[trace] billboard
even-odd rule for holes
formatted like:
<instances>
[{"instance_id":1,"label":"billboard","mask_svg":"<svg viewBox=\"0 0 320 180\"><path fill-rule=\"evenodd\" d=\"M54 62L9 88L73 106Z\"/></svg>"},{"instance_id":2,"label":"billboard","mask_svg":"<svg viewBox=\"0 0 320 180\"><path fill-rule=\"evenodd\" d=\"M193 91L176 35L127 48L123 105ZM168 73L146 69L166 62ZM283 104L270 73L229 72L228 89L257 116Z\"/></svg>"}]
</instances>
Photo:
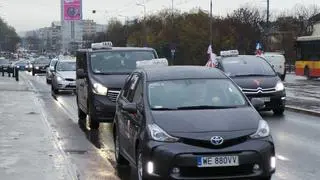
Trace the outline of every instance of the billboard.
<instances>
[{"instance_id":1,"label":"billboard","mask_svg":"<svg viewBox=\"0 0 320 180\"><path fill-rule=\"evenodd\" d=\"M63 0L63 12L64 20L69 21L81 20L82 18L82 0Z\"/></svg>"}]
</instances>

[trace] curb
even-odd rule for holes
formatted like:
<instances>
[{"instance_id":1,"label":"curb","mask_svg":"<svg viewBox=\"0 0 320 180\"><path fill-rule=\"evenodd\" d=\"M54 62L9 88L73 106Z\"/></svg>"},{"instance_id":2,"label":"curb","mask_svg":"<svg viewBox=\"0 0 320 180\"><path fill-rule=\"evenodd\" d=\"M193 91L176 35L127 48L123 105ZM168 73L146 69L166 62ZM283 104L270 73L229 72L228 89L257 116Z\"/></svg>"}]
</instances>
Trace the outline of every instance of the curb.
<instances>
[{"instance_id":1,"label":"curb","mask_svg":"<svg viewBox=\"0 0 320 180\"><path fill-rule=\"evenodd\" d=\"M286 105L286 109L290 111L302 113L315 116L319 116L320 118L320 112L318 111L310 110L294 106L290 106Z\"/></svg>"}]
</instances>

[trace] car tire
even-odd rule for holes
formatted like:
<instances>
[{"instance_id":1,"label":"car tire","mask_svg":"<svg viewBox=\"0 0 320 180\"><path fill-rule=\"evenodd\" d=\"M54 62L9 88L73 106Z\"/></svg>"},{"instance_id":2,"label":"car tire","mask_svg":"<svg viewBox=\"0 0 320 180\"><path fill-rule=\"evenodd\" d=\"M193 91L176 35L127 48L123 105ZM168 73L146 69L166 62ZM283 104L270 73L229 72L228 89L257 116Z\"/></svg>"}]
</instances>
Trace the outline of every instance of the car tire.
<instances>
[{"instance_id":1,"label":"car tire","mask_svg":"<svg viewBox=\"0 0 320 180\"><path fill-rule=\"evenodd\" d=\"M46 78L46 83L49 84L51 84L51 80L47 79Z\"/></svg>"},{"instance_id":2,"label":"car tire","mask_svg":"<svg viewBox=\"0 0 320 180\"><path fill-rule=\"evenodd\" d=\"M51 89L52 94L57 95L59 94L59 90L55 88L54 87L52 84Z\"/></svg>"},{"instance_id":3,"label":"car tire","mask_svg":"<svg viewBox=\"0 0 320 180\"><path fill-rule=\"evenodd\" d=\"M145 169L144 166L143 161L142 150L139 146L137 150L136 154L137 152L136 160L136 164L137 176L137 180L147 180L145 176L144 169Z\"/></svg>"},{"instance_id":4,"label":"car tire","mask_svg":"<svg viewBox=\"0 0 320 180\"><path fill-rule=\"evenodd\" d=\"M98 130L100 125L100 122L94 118L93 114L91 108L92 110L92 106L90 104L89 106L89 126L91 130Z\"/></svg>"},{"instance_id":5,"label":"car tire","mask_svg":"<svg viewBox=\"0 0 320 180\"><path fill-rule=\"evenodd\" d=\"M271 180L272 177L270 176L271 177L266 177L259 179L262 180Z\"/></svg>"},{"instance_id":6,"label":"car tire","mask_svg":"<svg viewBox=\"0 0 320 180\"><path fill-rule=\"evenodd\" d=\"M274 109L273 110L274 114L280 116L284 114L285 108L283 107L279 107Z\"/></svg>"},{"instance_id":7,"label":"car tire","mask_svg":"<svg viewBox=\"0 0 320 180\"><path fill-rule=\"evenodd\" d=\"M280 77L282 81L284 81L286 76L286 70L285 68L284 75L283 73Z\"/></svg>"},{"instance_id":8,"label":"car tire","mask_svg":"<svg viewBox=\"0 0 320 180\"><path fill-rule=\"evenodd\" d=\"M121 155L120 151L121 147L118 133L117 129L115 129L114 136L114 149L115 159L118 166L127 165L128 163L125 158Z\"/></svg>"},{"instance_id":9,"label":"car tire","mask_svg":"<svg viewBox=\"0 0 320 180\"><path fill-rule=\"evenodd\" d=\"M32 76L35 76L35 72L33 68L32 72Z\"/></svg>"},{"instance_id":10,"label":"car tire","mask_svg":"<svg viewBox=\"0 0 320 180\"><path fill-rule=\"evenodd\" d=\"M305 77L306 76L308 80L312 79L312 77L310 75L310 71L309 67L305 67L304 72Z\"/></svg>"}]
</instances>

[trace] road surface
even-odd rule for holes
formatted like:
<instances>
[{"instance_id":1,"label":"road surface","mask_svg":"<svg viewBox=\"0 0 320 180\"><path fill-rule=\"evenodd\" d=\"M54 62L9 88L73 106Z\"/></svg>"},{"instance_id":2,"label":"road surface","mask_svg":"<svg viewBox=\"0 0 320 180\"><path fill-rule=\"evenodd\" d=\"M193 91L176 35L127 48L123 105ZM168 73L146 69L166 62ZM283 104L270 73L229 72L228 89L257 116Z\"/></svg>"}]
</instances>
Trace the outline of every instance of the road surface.
<instances>
[{"instance_id":1,"label":"road surface","mask_svg":"<svg viewBox=\"0 0 320 180\"><path fill-rule=\"evenodd\" d=\"M58 96L56 100L51 96L51 90L49 85L47 85L44 76L36 76L34 77L27 73L21 73L21 78L27 81L32 88L36 91L39 98L42 99L42 106L45 111L51 126L55 128L59 140L65 152L70 156L78 174L80 179L120 179L127 180L131 179L135 176L130 168L126 167L115 168L113 144L110 124L102 124L99 131L81 130L77 123L77 108L75 95L66 93ZM276 145L277 161L277 171L273 178L275 180L318 180L320 176L320 140L320 118L318 117L286 111L284 116L280 117L273 116L271 112L262 113L263 118L269 122ZM292 83L289 76L289 83ZM292 88L289 94L293 92Z\"/></svg>"}]
</instances>

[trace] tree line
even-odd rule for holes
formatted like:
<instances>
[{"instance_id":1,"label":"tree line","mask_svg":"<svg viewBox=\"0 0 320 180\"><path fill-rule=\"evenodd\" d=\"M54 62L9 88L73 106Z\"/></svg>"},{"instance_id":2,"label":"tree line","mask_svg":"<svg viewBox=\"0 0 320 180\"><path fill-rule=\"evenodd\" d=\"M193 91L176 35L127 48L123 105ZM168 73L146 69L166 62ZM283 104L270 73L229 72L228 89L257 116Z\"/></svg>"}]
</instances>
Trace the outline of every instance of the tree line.
<instances>
[{"instance_id":1,"label":"tree line","mask_svg":"<svg viewBox=\"0 0 320 180\"><path fill-rule=\"evenodd\" d=\"M199 9L195 9L188 12L172 11L167 9L155 14L150 15L143 19L136 19L122 23L116 19L109 21L107 32L97 34L94 36L84 37L91 42L98 42L104 40L112 41L115 46L147 46L155 48L160 56L172 60L171 62L176 65L203 65L207 60L207 56L206 52L210 41L210 17L206 11ZM257 41L262 43L265 51L283 51L288 59L291 63L295 60L294 45L296 36L310 35L310 28L311 23L309 19L320 12L317 5L306 6L298 4L290 11L287 10L277 14L272 14L270 23L266 23L266 13L255 7L245 6L235 10L223 17L212 17L213 41L213 50L217 55L221 50L238 49L241 54L254 54ZM172 59L171 49L175 49L174 59Z\"/></svg>"},{"instance_id":2,"label":"tree line","mask_svg":"<svg viewBox=\"0 0 320 180\"><path fill-rule=\"evenodd\" d=\"M14 28L9 25L1 18L0 19L0 51L5 51L14 52L17 48L17 46L20 41L20 39Z\"/></svg>"}]
</instances>

